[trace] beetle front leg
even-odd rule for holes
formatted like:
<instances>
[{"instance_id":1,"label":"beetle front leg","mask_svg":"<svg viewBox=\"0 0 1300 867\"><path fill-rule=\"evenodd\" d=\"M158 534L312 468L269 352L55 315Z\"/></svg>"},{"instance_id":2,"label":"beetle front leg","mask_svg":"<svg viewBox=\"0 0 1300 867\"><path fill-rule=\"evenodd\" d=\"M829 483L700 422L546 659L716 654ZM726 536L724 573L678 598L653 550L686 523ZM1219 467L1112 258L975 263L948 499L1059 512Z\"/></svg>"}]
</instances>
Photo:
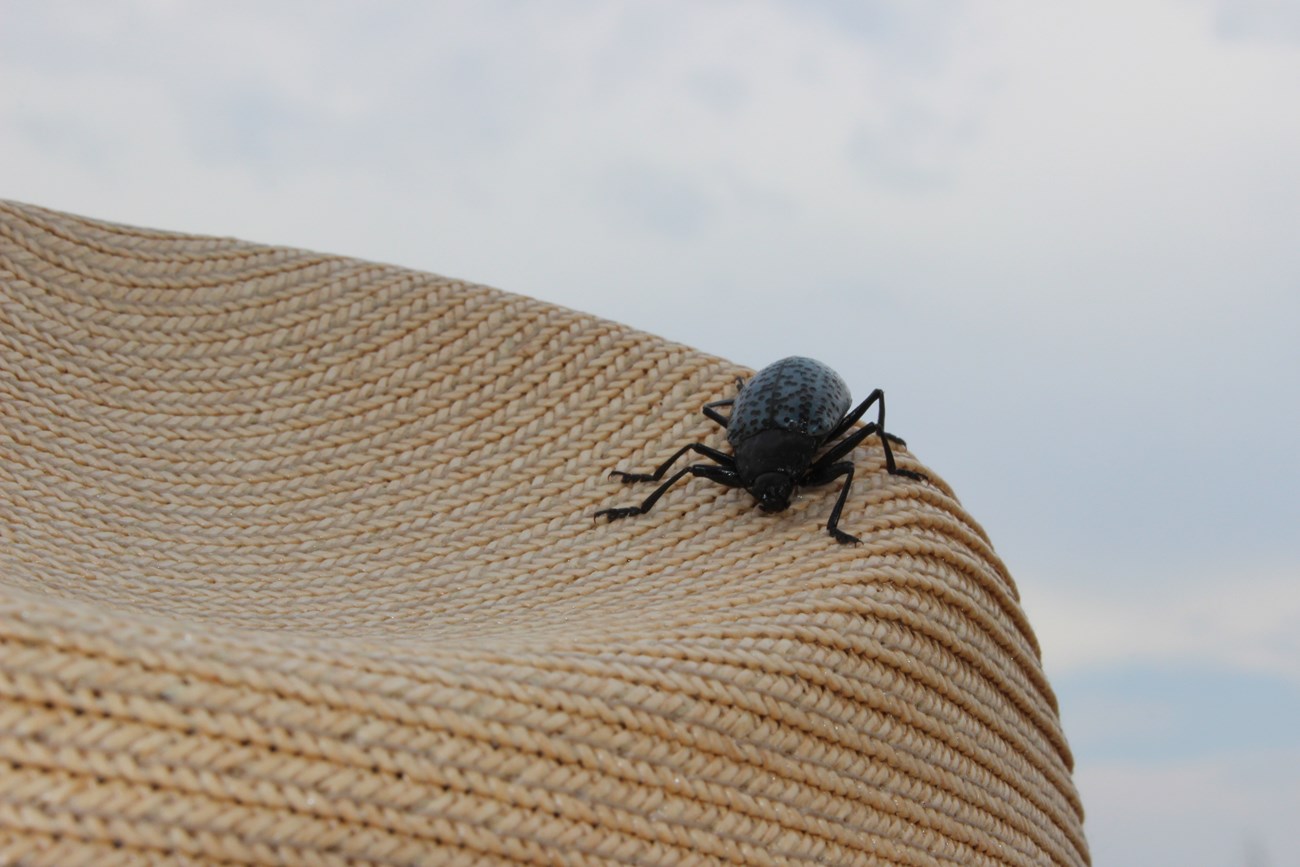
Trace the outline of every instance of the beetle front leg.
<instances>
[{"instance_id":1,"label":"beetle front leg","mask_svg":"<svg viewBox=\"0 0 1300 867\"><path fill-rule=\"evenodd\" d=\"M826 527L830 535L840 544L860 544L859 538L838 529L838 523L849 493L854 473L854 466L851 462L845 461L827 466L805 478L801 483L808 486L815 486L827 483L842 475L846 477L829 518Z\"/></svg>"},{"instance_id":2,"label":"beetle front leg","mask_svg":"<svg viewBox=\"0 0 1300 867\"><path fill-rule=\"evenodd\" d=\"M734 468L734 461L732 457L701 443L691 443L681 448L651 473L632 473L616 470L610 471L610 477L619 478L626 483L653 481L659 481L670 467L688 451L694 451L713 460L723 467Z\"/></svg>"},{"instance_id":3,"label":"beetle front leg","mask_svg":"<svg viewBox=\"0 0 1300 867\"><path fill-rule=\"evenodd\" d=\"M729 487L740 487L740 481L734 470L727 467L699 464L694 464L681 469L655 490L638 506L603 509L596 512L593 517L605 517L609 521L640 514L645 514L671 486L688 474L709 479Z\"/></svg>"}]
</instances>

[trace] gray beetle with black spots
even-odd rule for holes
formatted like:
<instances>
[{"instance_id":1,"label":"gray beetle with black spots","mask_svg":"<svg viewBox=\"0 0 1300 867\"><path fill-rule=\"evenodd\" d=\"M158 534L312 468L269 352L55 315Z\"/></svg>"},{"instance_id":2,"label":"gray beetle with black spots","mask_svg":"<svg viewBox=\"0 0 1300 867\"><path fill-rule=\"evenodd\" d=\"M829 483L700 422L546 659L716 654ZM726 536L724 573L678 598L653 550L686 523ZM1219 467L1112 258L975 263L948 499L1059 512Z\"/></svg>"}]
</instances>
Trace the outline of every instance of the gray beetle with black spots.
<instances>
[{"instance_id":1,"label":"gray beetle with black spots","mask_svg":"<svg viewBox=\"0 0 1300 867\"><path fill-rule=\"evenodd\" d=\"M839 543L854 544L861 541L837 527L854 475L854 463L844 458L870 435L878 434L884 453L887 473L918 480L929 480L922 473L898 468L890 444L904 445L903 440L885 432L885 406L883 390L876 389L850 412L851 394L843 379L827 365L809 358L793 356L777 361L759 371L746 383L740 383L737 396L704 404L702 414L726 429L732 455L698 442L683 446L651 473L632 473L615 470L609 474L627 483L660 481L671 466L688 451L694 451L715 463L687 465L662 483L638 506L603 509L594 514L610 521L646 513L673 484L689 474L727 486L747 489L764 512L784 512L798 488L820 486L842 477L844 481L825 528ZM874 405L877 409L876 420L848 434L851 427ZM717 410L731 406L729 418Z\"/></svg>"}]
</instances>

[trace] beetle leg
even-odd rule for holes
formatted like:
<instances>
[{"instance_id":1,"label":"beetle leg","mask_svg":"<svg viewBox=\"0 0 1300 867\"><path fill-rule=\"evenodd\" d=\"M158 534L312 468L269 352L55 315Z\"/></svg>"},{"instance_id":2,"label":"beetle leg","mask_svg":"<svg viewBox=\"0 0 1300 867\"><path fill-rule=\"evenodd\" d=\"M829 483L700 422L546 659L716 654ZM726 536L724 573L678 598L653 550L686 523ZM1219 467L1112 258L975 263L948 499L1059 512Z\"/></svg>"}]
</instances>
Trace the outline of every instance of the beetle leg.
<instances>
[{"instance_id":1,"label":"beetle leg","mask_svg":"<svg viewBox=\"0 0 1300 867\"><path fill-rule=\"evenodd\" d=\"M729 398L706 403L702 409L702 413L708 418L724 428L728 428L729 418L723 416L715 410L717 407L730 406L734 404L735 398Z\"/></svg>"},{"instance_id":2,"label":"beetle leg","mask_svg":"<svg viewBox=\"0 0 1300 867\"><path fill-rule=\"evenodd\" d=\"M883 430L884 406L884 395L882 389L877 388L862 402L853 410L845 416L827 436L826 441L833 440L844 433L865 414L866 410L876 401L880 402L878 424ZM892 434L884 433L883 436L895 444L906 445L903 439Z\"/></svg>"},{"instance_id":3,"label":"beetle leg","mask_svg":"<svg viewBox=\"0 0 1300 867\"><path fill-rule=\"evenodd\" d=\"M736 397L709 402L703 406L702 412L706 417L718 424L725 429L728 426L730 419L722 416L716 411L716 407L731 406L734 404ZM737 376L735 380L737 395L743 390L745 383L745 379Z\"/></svg>"},{"instance_id":4,"label":"beetle leg","mask_svg":"<svg viewBox=\"0 0 1300 867\"><path fill-rule=\"evenodd\" d=\"M832 447L810 467L809 473L814 473L818 470L835 462L849 453L867 437L877 432L877 425L873 422L855 431Z\"/></svg>"},{"instance_id":5,"label":"beetle leg","mask_svg":"<svg viewBox=\"0 0 1300 867\"><path fill-rule=\"evenodd\" d=\"M905 446L904 440L884 432L885 416L884 395L882 389L875 389L869 397L843 419L827 438L828 441L841 434L860 418L873 403L878 403L877 420L855 431L836 444L811 466L808 473L814 474L848 454L868 436L878 433L884 450L887 471L893 475L899 475L920 480L929 480L926 476L918 472L897 468L890 442Z\"/></svg>"},{"instance_id":6,"label":"beetle leg","mask_svg":"<svg viewBox=\"0 0 1300 867\"><path fill-rule=\"evenodd\" d=\"M616 470L610 471L610 477L619 478L626 483L652 481L657 481L661 479L672 464L688 451L694 451L713 460L723 467L734 468L734 459L726 454L701 443L691 443L681 448L651 473L632 473Z\"/></svg>"},{"instance_id":7,"label":"beetle leg","mask_svg":"<svg viewBox=\"0 0 1300 867\"><path fill-rule=\"evenodd\" d=\"M639 506L603 509L596 512L593 517L605 517L609 521L640 514L648 512L662 495L674 484L688 474L698 477L704 477L729 487L738 487L741 483L734 470L729 467L700 464L694 464L681 469L649 495Z\"/></svg>"},{"instance_id":8,"label":"beetle leg","mask_svg":"<svg viewBox=\"0 0 1300 867\"><path fill-rule=\"evenodd\" d=\"M845 480L829 518L826 527L830 535L838 542L845 544L859 544L861 539L838 529L838 523L850 489L854 473L854 466L849 460L820 467L813 466L801 481L802 485L813 486L825 484L840 476L845 476Z\"/></svg>"}]
</instances>

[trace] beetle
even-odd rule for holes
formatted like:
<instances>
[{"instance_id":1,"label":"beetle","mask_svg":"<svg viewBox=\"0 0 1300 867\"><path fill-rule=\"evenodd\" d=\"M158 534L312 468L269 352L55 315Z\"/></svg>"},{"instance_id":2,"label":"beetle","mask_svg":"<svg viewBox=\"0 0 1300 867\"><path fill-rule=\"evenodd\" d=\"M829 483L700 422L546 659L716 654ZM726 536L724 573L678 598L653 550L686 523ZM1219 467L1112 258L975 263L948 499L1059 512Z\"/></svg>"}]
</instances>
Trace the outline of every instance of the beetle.
<instances>
[{"instance_id":1,"label":"beetle","mask_svg":"<svg viewBox=\"0 0 1300 867\"><path fill-rule=\"evenodd\" d=\"M891 444L906 445L902 439L886 432L884 391L876 389L850 412L851 392L842 378L831 367L808 357L790 356L766 366L746 383L739 379L737 396L705 403L701 413L725 429L732 455L695 441L679 449L651 473L633 473L615 470L609 475L626 483L660 481L676 461L690 450L711 460L713 464L698 463L682 468L661 484L638 506L602 509L594 514L610 521L647 513L671 486L687 475L705 478L726 486L745 488L765 513L784 512L800 486L821 486L843 477L843 484L825 527L837 543L858 544L860 539L837 528L853 479L855 465L844 457L873 433L880 437L888 474L927 481L925 474L897 467ZM877 407L876 419L848 434L851 427L873 406ZM718 409L731 406L730 416L723 416Z\"/></svg>"}]
</instances>

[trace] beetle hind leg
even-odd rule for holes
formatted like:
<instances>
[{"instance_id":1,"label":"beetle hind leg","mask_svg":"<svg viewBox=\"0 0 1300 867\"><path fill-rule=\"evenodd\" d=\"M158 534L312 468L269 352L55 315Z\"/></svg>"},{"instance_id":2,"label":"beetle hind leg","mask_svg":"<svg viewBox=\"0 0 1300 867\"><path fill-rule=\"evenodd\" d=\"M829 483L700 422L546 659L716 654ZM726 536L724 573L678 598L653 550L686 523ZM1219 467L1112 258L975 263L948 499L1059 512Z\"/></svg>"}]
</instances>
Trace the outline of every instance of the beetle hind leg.
<instances>
[{"instance_id":1,"label":"beetle hind leg","mask_svg":"<svg viewBox=\"0 0 1300 867\"><path fill-rule=\"evenodd\" d=\"M728 428L730 419L718 413L716 408L733 406L736 398L732 397L709 402L704 405L701 411L708 418L716 423L724 429ZM743 390L745 382L743 378L737 376L735 380L737 395Z\"/></svg>"},{"instance_id":2,"label":"beetle hind leg","mask_svg":"<svg viewBox=\"0 0 1300 867\"><path fill-rule=\"evenodd\" d=\"M876 421L868 423L830 448L809 470L810 474L815 474L847 455L866 438L874 434L878 435L883 449L887 473L922 481L929 481L928 477L919 472L898 468L890 443L905 446L903 439L885 432L885 407L884 394L881 389L875 389L868 397L843 419L828 436L828 441L844 433L875 403L878 407Z\"/></svg>"},{"instance_id":3,"label":"beetle hind leg","mask_svg":"<svg viewBox=\"0 0 1300 867\"><path fill-rule=\"evenodd\" d=\"M729 417L722 416L717 410L717 408L731 406L735 403L735 398L728 398L706 403L701 410L705 416L716 423L723 428L727 428L730 420Z\"/></svg>"}]
</instances>

